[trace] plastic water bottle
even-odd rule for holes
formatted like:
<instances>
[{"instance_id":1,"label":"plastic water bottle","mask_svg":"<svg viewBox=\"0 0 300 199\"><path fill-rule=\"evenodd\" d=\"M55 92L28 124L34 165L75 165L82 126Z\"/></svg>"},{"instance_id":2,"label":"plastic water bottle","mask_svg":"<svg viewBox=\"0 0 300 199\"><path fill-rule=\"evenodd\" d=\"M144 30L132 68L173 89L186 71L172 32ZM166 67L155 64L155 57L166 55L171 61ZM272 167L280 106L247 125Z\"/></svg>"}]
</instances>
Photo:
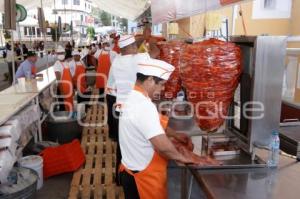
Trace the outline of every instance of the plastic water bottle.
<instances>
[{"instance_id":1,"label":"plastic water bottle","mask_svg":"<svg viewBox=\"0 0 300 199\"><path fill-rule=\"evenodd\" d=\"M270 145L270 148L269 155L267 163L268 167L277 167L279 162L279 158L280 142L279 135L277 131L273 131L272 134Z\"/></svg>"},{"instance_id":2,"label":"plastic water bottle","mask_svg":"<svg viewBox=\"0 0 300 199\"><path fill-rule=\"evenodd\" d=\"M185 94L183 90L179 91L177 94L177 99L176 97L177 101L181 102L184 101Z\"/></svg>"}]
</instances>

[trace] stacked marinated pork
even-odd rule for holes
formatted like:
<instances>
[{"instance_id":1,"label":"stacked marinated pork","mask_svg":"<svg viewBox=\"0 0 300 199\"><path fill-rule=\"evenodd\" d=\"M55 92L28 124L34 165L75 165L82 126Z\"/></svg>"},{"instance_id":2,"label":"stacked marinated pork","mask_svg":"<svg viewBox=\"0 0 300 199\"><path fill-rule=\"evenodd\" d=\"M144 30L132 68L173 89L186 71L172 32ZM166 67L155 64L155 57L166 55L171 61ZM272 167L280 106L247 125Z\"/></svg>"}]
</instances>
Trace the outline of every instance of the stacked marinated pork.
<instances>
[{"instance_id":1,"label":"stacked marinated pork","mask_svg":"<svg viewBox=\"0 0 300 199\"><path fill-rule=\"evenodd\" d=\"M180 63L181 75L184 86L187 90L187 94L188 100L194 104L198 124L201 129L208 132L213 131L220 127L223 123L225 118L228 114L229 107L232 101L236 89L238 85L239 79L241 72L241 52L239 47L232 43L225 42L215 39L211 39L191 45L187 45L181 52L181 65Z\"/></svg>"},{"instance_id":2,"label":"stacked marinated pork","mask_svg":"<svg viewBox=\"0 0 300 199\"><path fill-rule=\"evenodd\" d=\"M179 41L171 41L167 42L160 42L158 46L160 49L160 55L159 59L171 64L176 68L165 85L165 89L161 96L164 99L171 99L176 98L178 92L180 91L181 87L181 81L179 68L180 60L180 51L185 44L183 42Z\"/></svg>"},{"instance_id":3,"label":"stacked marinated pork","mask_svg":"<svg viewBox=\"0 0 300 199\"><path fill-rule=\"evenodd\" d=\"M212 39L193 44L184 44L181 42L168 42L161 45L161 59L173 64L176 68L176 70L167 84L165 94L170 93L173 95L168 98L174 97L181 87L181 83L186 88L188 101L192 102L194 106L197 121L200 128L205 131L210 132L214 131L220 127L224 122L225 118L228 114L229 107L231 103L238 84L241 71L241 52L239 47L232 43L225 42L215 39Z\"/></svg>"}]
</instances>

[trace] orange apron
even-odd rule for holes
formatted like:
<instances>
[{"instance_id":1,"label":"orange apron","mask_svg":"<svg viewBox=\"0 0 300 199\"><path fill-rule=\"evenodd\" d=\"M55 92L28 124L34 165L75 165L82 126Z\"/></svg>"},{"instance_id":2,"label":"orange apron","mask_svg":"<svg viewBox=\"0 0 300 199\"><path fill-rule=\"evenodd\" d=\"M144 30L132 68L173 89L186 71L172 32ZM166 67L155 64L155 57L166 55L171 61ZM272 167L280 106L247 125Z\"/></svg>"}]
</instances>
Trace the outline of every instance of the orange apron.
<instances>
[{"instance_id":1,"label":"orange apron","mask_svg":"<svg viewBox=\"0 0 300 199\"><path fill-rule=\"evenodd\" d=\"M75 73L73 79L73 84L76 89L82 94L85 92L87 87L86 82L86 76L82 74L85 74L86 73L86 69L85 68L82 64L78 64L77 66L76 64L76 68ZM80 76L80 80L79 78Z\"/></svg>"},{"instance_id":2,"label":"orange apron","mask_svg":"<svg viewBox=\"0 0 300 199\"><path fill-rule=\"evenodd\" d=\"M121 172L125 171L129 174L133 176L135 180L139 194L140 199L167 199L167 167L168 161L157 152L155 151L152 159L148 166L143 170L137 173L134 173L129 170L122 164L121 163L119 171ZM165 127L166 129L166 118L161 116L161 123L164 129ZM144 91L140 88L136 86L135 89L136 90L143 93L144 95ZM163 118L164 121L162 121L162 118Z\"/></svg>"},{"instance_id":3,"label":"orange apron","mask_svg":"<svg viewBox=\"0 0 300 199\"><path fill-rule=\"evenodd\" d=\"M101 88L105 88L107 79L108 77L111 64L110 59L110 54L108 53L103 53L103 49L100 54L98 60L97 75L101 74L101 76L96 76L96 88L100 89ZM106 78L105 80L103 76L103 74Z\"/></svg>"},{"instance_id":4,"label":"orange apron","mask_svg":"<svg viewBox=\"0 0 300 199\"><path fill-rule=\"evenodd\" d=\"M119 40L120 39L114 39L114 46L112 50L119 54L120 54Z\"/></svg>"},{"instance_id":5,"label":"orange apron","mask_svg":"<svg viewBox=\"0 0 300 199\"><path fill-rule=\"evenodd\" d=\"M31 68L31 73L34 77L36 75L37 71L37 69L35 65L34 64Z\"/></svg>"},{"instance_id":6,"label":"orange apron","mask_svg":"<svg viewBox=\"0 0 300 199\"><path fill-rule=\"evenodd\" d=\"M73 95L74 95L73 91L72 76L69 67L66 67L61 63L63 67L63 70L61 80L64 82L60 82L59 88L62 96L63 95L64 95L65 109L70 112L73 111ZM65 82L65 81L69 82L69 84ZM71 97L70 95L71 92Z\"/></svg>"}]
</instances>

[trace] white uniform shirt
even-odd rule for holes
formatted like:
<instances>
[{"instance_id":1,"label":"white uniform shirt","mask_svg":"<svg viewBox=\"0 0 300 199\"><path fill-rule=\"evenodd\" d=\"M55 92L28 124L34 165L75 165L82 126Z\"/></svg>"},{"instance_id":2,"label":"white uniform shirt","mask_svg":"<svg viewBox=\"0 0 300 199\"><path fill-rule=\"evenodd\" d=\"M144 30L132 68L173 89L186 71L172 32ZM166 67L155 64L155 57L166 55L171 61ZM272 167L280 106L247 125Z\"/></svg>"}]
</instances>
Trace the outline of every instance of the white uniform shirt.
<instances>
[{"instance_id":1,"label":"white uniform shirt","mask_svg":"<svg viewBox=\"0 0 300 199\"><path fill-rule=\"evenodd\" d=\"M76 67L75 61L67 62L63 62L63 64L58 60L57 60L54 65L53 67L55 72L60 72L62 76L63 71L63 67L65 66L69 66L70 68L71 75L74 76Z\"/></svg>"},{"instance_id":2,"label":"white uniform shirt","mask_svg":"<svg viewBox=\"0 0 300 199\"><path fill-rule=\"evenodd\" d=\"M119 122L119 137L120 145L122 156L122 164L130 170L135 170L140 171L145 169L149 164L152 159L154 154L154 150L152 145L149 140L154 137L165 133L160 123L159 114L156 107L152 102L151 99L145 96L141 93L133 89L128 96L127 100L123 105L121 116Z\"/></svg>"},{"instance_id":3,"label":"white uniform shirt","mask_svg":"<svg viewBox=\"0 0 300 199\"><path fill-rule=\"evenodd\" d=\"M116 89L115 78L112 70L112 66L111 66L108 77L106 87L106 94L108 94L116 97L117 96Z\"/></svg>"},{"instance_id":4,"label":"white uniform shirt","mask_svg":"<svg viewBox=\"0 0 300 199\"><path fill-rule=\"evenodd\" d=\"M99 57L102 51L102 49L97 49L97 50L93 56L98 60Z\"/></svg>"},{"instance_id":5,"label":"white uniform shirt","mask_svg":"<svg viewBox=\"0 0 300 199\"><path fill-rule=\"evenodd\" d=\"M111 64L113 62L117 54L117 53L113 51L109 51ZM100 55L103 50L104 49L99 49L95 52L94 57L97 59L97 61Z\"/></svg>"},{"instance_id":6,"label":"white uniform shirt","mask_svg":"<svg viewBox=\"0 0 300 199\"><path fill-rule=\"evenodd\" d=\"M140 54L132 55L126 55L124 56L118 55L113 63L110 71L112 71L112 76L113 74L112 80L115 82L112 82L113 86L116 90L117 102L117 104L123 104L127 97L129 93L130 93L134 86L136 81L137 65L137 64L140 60L149 59L150 57L148 53L138 53ZM107 82L111 84L111 80Z\"/></svg>"},{"instance_id":7,"label":"white uniform shirt","mask_svg":"<svg viewBox=\"0 0 300 199\"><path fill-rule=\"evenodd\" d=\"M6 53L7 53L6 56L6 62L13 62L13 55L14 55L13 51L9 50L7 50Z\"/></svg>"}]
</instances>

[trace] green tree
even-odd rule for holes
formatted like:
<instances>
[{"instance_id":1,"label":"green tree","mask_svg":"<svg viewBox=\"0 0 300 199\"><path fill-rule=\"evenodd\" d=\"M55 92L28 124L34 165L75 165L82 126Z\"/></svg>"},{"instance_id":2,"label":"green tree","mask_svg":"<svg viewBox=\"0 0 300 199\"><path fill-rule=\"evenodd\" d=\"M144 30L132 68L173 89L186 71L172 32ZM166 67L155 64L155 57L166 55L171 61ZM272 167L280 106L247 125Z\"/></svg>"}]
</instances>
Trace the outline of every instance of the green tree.
<instances>
[{"instance_id":1,"label":"green tree","mask_svg":"<svg viewBox=\"0 0 300 199\"><path fill-rule=\"evenodd\" d=\"M91 27L91 26L87 28L87 32L88 36L90 39L94 39L95 35L95 31L94 27Z\"/></svg>"},{"instance_id":2,"label":"green tree","mask_svg":"<svg viewBox=\"0 0 300 199\"><path fill-rule=\"evenodd\" d=\"M108 13L104 11L103 10L100 16L101 21L103 26L111 26L111 15Z\"/></svg>"},{"instance_id":3,"label":"green tree","mask_svg":"<svg viewBox=\"0 0 300 199\"><path fill-rule=\"evenodd\" d=\"M11 33L7 30L5 30L4 33L4 38L7 39L11 39Z\"/></svg>"}]
</instances>

